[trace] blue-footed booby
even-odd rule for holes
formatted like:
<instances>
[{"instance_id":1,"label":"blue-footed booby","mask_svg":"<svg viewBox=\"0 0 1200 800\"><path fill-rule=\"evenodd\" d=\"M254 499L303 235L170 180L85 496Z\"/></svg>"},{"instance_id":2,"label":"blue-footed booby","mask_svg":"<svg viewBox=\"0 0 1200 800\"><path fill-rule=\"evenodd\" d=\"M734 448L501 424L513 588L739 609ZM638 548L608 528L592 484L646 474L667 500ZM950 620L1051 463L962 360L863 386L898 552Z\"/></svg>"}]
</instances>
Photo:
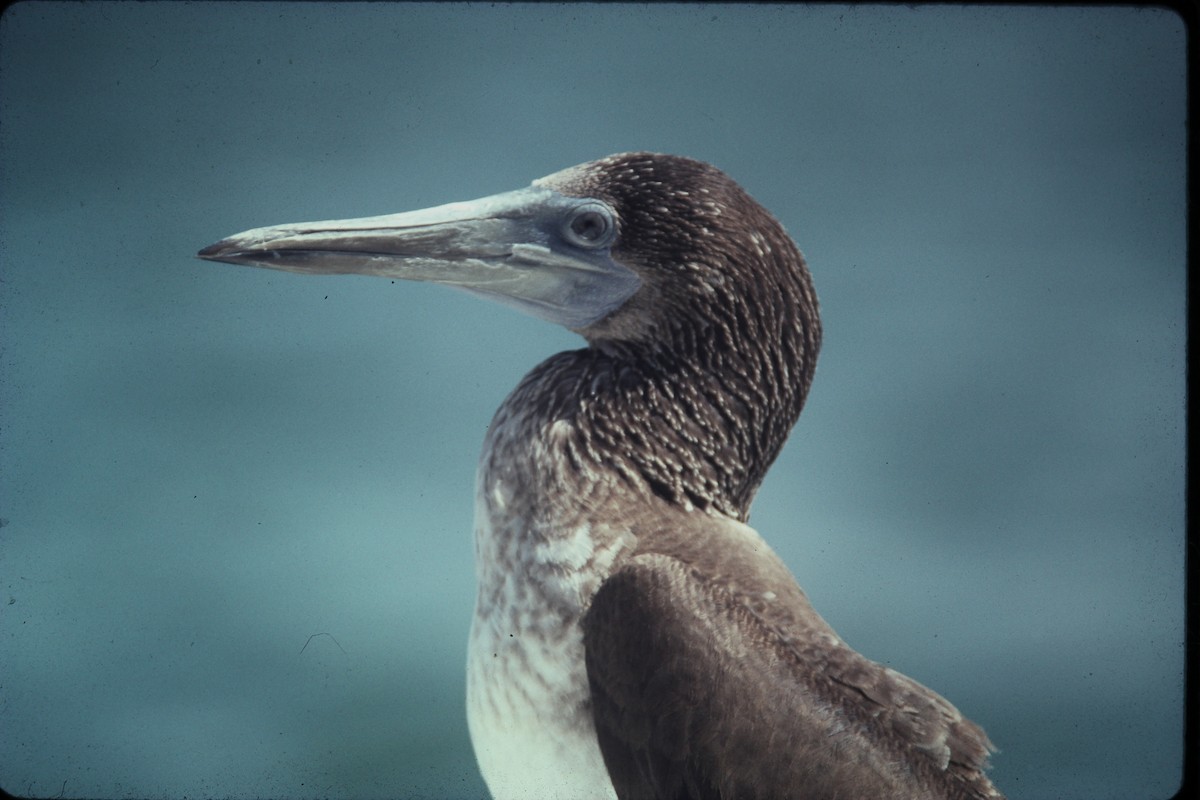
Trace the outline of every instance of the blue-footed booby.
<instances>
[{"instance_id":1,"label":"blue-footed booby","mask_svg":"<svg viewBox=\"0 0 1200 800\"><path fill-rule=\"evenodd\" d=\"M355 273L447 284L506 303L583 335L588 347L552 356L529 373L501 405L486 435L477 477L475 530L478 596L468 649L467 702L471 743L494 798L760 798L932 800L1002 797L984 773L992 745L982 730L932 690L850 649L815 611L792 575L748 521L751 500L802 410L822 341L817 300L805 259L779 222L723 172L696 159L627 152L563 170L516 191L389 216L258 227L200 250L201 258L302 273Z\"/></svg>"}]
</instances>

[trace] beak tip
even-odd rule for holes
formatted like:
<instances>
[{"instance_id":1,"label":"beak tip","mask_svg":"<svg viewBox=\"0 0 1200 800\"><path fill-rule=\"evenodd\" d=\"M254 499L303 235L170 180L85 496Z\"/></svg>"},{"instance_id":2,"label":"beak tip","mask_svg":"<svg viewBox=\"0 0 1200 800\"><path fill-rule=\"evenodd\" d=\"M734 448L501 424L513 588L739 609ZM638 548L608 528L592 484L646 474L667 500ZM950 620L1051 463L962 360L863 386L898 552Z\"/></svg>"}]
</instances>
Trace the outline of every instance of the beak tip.
<instances>
[{"instance_id":1,"label":"beak tip","mask_svg":"<svg viewBox=\"0 0 1200 800\"><path fill-rule=\"evenodd\" d=\"M225 240L212 244L203 248L196 253L197 257L205 259L212 259L218 256L225 247Z\"/></svg>"},{"instance_id":2,"label":"beak tip","mask_svg":"<svg viewBox=\"0 0 1200 800\"><path fill-rule=\"evenodd\" d=\"M201 259L220 262L235 263L242 263L235 258L240 254L240 251L230 239L224 239L201 249L196 253L196 257Z\"/></svg>"}]
</instances>

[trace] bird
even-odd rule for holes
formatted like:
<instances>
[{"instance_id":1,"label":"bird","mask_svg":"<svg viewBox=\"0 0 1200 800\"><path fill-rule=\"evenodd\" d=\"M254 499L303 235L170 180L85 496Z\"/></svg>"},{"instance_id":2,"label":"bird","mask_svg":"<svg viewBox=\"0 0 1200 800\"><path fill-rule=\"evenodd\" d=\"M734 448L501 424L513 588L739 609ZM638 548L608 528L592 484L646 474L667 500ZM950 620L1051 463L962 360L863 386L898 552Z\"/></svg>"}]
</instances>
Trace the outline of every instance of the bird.
<instances>
[{"instance_id":1,"label":"bird","mask_svg":"<svg viewBox=\"0 0 1200 800\"><path fill-rule=\"evenodd\" d=\"M817 296L805 258L780 222L724 172L701 160L647 152L620 153L555 172L521 189L421 210L356 219L289 224L247 230L198 251L203 259L310 274L360 274L444 284L506 304L580 334L587 346L551 356L526 375L497 410L485 436L476 479L475 542L477 597L468 650L466 716L477 763L493 798L515 798L764 798L925 800L1003 798L986 774L994 747L982 729L934 691L850 648L818 614L788 568L749 522L751 501L801 413L811 385L822 338Z\"/></svg>"}]
</instances>

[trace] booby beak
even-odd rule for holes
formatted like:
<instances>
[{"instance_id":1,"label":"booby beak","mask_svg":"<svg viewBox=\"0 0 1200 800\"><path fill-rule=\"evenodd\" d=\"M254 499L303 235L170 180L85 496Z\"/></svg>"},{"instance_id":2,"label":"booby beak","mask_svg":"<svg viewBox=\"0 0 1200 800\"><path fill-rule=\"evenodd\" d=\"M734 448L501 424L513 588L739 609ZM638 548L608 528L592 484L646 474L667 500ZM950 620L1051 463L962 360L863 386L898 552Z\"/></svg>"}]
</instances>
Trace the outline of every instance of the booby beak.
<instances>
[{"instance_id":1,"label":"booby beak","mask_svg":"<svg viewBox=\"0 0 1200 800\"><path fill-rule=\"evenodd\" d=\"M445 284L488 297L573 330L584 329L616 310L640 287L640 277L612 258L611 249L618 232L616 213L603 201L570 197L537 185L520 190L404 213L355 219L289 224L248 230L202 249L197 256L210 260L310 274L360 274Z\"/></svg>"}]
</instances>

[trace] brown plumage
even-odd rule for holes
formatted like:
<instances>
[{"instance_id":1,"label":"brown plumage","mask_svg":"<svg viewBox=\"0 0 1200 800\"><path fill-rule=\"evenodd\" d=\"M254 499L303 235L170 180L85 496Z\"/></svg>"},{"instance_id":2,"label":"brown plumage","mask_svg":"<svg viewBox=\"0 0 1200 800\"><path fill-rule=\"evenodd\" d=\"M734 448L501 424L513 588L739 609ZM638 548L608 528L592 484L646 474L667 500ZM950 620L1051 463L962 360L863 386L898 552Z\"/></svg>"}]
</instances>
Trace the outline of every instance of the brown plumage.
<instances>
[{"instance_id":1,"label":"brown plumage","mask_svg":"<svg viewBox=\"0 0 1200 800\"><path fill-rule=\"evenodd\" d=\"M390 217L284 226L241 233L201 252L205 258L304 272L357 272L447 283L499 299L578 331L590 346L551 357L526 376L498 410L487 434L478 477L476 539L479 591L468 666L468 705L473 741L486 780L495 797L744 798L959 800L1001 797L984 774L991 745L983 731L931 690L854 652L817 615L791 574L747 521L752 498L803 408L822 340L816 296L803 258L778 221L722 172L700 161L647 153L614 155L551 175L526 190Z\"/></svg>"}]
</instances>

